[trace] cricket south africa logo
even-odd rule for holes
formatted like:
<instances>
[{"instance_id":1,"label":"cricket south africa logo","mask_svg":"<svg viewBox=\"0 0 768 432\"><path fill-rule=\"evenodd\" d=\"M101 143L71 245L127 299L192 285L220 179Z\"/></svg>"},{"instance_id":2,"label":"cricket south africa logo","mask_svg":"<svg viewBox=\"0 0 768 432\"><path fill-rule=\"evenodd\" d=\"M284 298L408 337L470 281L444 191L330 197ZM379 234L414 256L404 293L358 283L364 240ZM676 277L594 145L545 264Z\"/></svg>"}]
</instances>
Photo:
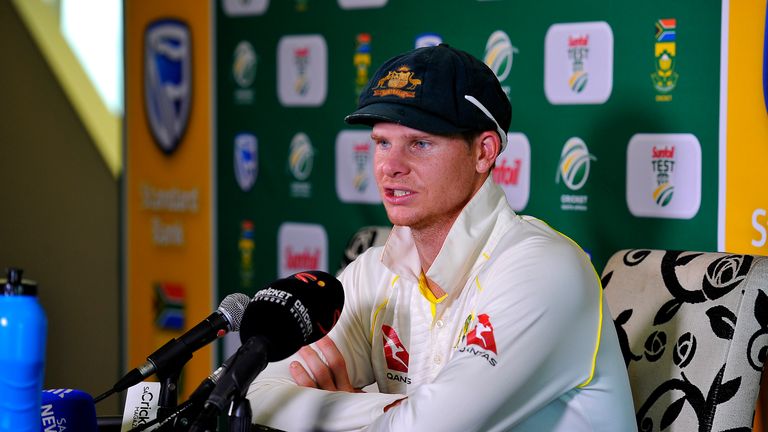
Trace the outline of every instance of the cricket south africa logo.
<instances>
[{"instance_id":1,"label":"cricket south africa logo","mask_svg":"<svg viewBox=\"0 0 768 432\"><path fill-rule=\"evenodd\" d=\"M581 189L589 178L591 164L596 158L590 154L588 149L584 141L577 137L571 137L565 144L562 150L557 172L556 179L557 184L561 181L572 191L576 191Z\"/></svg>"},{"instance_id":2,"label":"cricket south africa logo","mask_svg":"<svg viewBox=\"0 0 768 432\"><path fill-rule=\"evenodd\" d=\"M304 132L299 132L291 139L288 162L288 168L295 181L290 184L291 194L294 197L300 197L307 198L311 196L312 185L307 181L311 174L313 169L314 157L315 150L308 136Z\"/></svg>"},{"instance_id":3,"label":"cricket south africa logo","mask_svg":"<svg viewBox=\"0 0 768 432\"><path fill-rule=\"evenodd\" d=\"M149 125L156 144L166 154L171 154L176 150L187 127L191 104L192 83L191 52L191 38L188 26L179 20L163 19L149 24L144 34L144 101Z\"/></svg>"},{"instance_id":4,"label":"cricket south africa logo","mask_svg":"<svg viewBox=\"0 0 768 432\"><path fill-rule=\"evenodd\" d=\"M676 70L676 19L672 18L670 19L661 19L656 22L655 41L655 46L654 50L655 58L655 72L651 74L651 79L654 87L657 93L655 99L661 102L672 101L672 96L670 93L676 86L679 76Z\"/></svg>"},{"instance_id":5,"label":"cricket south africa logo","mask_svg":"<svg viewBox=\"0 0 768 432\"><path fill-rule=\"evenodd\" d=\"M591 162L597 160L594 156L590 154L586 144L583 140L577 137L573 137L568 139L562 149L556 176L556 183L562 182L570 191L577 192L583 188L590 176ZM587 211L587 206L588 196L584 194L563 194L561 197L561 209L566 210Z\"/></svg>"},{"instance_id":6,"label":"cricket south africa logo","mask_svg":"<svg viewBox=\"0 0 768 432\"><path fill-rule=\"evenodd\" d=\"M504 31L496 30L489 37L485 48L484 61L494 73L501 84L504 91L509 97L510 89L509 85L504 85L504 81L509 77L512 67L514 54L518 52L517 48L513 46L509 37Z\"/></svg>"}]
</instances>

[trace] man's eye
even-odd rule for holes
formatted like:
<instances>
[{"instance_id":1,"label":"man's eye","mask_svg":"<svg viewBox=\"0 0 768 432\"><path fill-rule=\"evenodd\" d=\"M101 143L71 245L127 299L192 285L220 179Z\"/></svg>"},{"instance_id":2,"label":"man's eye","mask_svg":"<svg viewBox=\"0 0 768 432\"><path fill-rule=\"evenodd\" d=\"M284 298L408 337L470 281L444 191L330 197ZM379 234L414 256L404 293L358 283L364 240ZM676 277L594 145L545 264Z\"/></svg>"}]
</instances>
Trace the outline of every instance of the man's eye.
<instances>
[{"instance_id":1,"label":"man's eye","mask_svg":"<svg viewBox=\"0 0 768 432\"><path fill-rule=\"evenodd\" d=\"M382 140L378 140L374 142L377 147L385 148L389 148L390 144L388 141Z\"/></svg>"},{"instance_id":2,"label":"man's eye","mask_svg":"<svg viewBox=\"0 0 768 432\"><path fill-rule=\"evenodd\" d=\"M430 147L431 145L432 144L426 141L420 141L422 140L418 141L417 141L414 143L415 147L419 148L420 149L425 149Z\"/></svg>"}]
</instances>

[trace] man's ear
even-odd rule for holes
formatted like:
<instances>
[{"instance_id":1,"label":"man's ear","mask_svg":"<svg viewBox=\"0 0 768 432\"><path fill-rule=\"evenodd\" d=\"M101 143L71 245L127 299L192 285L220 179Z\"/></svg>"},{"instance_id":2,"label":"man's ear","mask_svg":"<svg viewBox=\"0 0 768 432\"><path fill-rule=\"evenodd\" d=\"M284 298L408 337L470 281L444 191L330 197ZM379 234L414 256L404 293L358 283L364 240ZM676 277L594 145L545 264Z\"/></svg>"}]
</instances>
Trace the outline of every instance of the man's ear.
<instances>
[{"instance_id":1,"label":"man's ear","mask_svg":"<svg viewBox=\"0 0 768 432\"><path fill-rule=\"evenodd\" d=\"M476 142L479 142L476 148L476 170L480 173L485 173L491 170L501 149L501 144L500 139L496 132L490 131L485 131L476 137Z\"/></svg>"}]
</instances>

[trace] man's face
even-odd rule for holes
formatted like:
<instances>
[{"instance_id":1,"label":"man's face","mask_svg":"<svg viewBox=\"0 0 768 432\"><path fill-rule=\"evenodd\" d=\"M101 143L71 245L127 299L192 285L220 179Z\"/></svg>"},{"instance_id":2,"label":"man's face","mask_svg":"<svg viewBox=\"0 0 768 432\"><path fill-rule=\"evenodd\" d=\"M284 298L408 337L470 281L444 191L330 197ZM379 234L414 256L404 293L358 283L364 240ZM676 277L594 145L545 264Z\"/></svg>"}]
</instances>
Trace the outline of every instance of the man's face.
<instances>
[{"instance_id":1,"label":"man's face","mask_svg":"<svg viewBox=\"0 0 768 432\"><path fill-rule=\"evenodd\" d=\"M390 221L395 225L408 226L416 230L450 226L468 201L482 184L485 177L476 170L477 143L470 146L460 136L452 137L431 134L393 123L377 123L373 128L371 136L375 144L374 167L378 188Z\"/></svg>"}]
</instances>

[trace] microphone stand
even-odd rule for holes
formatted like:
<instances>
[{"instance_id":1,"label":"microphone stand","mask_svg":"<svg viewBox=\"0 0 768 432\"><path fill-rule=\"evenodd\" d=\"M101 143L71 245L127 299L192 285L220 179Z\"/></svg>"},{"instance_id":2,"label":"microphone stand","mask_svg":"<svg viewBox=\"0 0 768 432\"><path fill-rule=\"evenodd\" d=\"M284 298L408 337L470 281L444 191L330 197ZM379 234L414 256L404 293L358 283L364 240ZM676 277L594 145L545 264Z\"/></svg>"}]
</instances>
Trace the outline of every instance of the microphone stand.
<instances>
[{"instance_id":1,"label":"microphone stand","mask_svg":"<svg viewBox=\"0 0 768 432\"><path fill-rule=\"evenodd\" d=\"M178 404L178 384L182 368L193 356L189 354L179 359L167 368L157 374L159 380L161 384L161 388L159 396L157 414L157 418L162 420L173 414Z\"/></svg>"},{"instance_id":2,"label":"microphone stand","mask_svg":"<svg viewBox=\"0 0 768 432\"><path fill-rule=\"evenodd\" d=\"M229 432L249 432L253 429L251 423L252 417L252 410L249 401L243 396L237 393L230 406L229 415Z\"/></svg>"}]
</instances>

